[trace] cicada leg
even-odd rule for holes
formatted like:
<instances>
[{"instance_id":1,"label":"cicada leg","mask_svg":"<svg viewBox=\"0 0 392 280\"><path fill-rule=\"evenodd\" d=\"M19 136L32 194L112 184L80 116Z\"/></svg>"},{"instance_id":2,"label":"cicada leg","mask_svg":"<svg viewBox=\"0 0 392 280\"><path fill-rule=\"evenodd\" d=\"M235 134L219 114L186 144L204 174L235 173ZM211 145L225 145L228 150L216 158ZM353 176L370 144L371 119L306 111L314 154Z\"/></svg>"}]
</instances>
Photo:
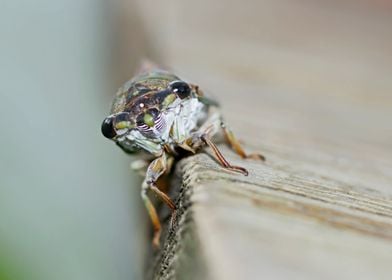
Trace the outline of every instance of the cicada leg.
<instances>
[{"instance_id":1,"label":"cicada leg","mask_svg":"<svg viewBox=\"0 0 392 280\"><path fill-rule=\"evenodd\" d=\"M213 154L216 159L224 168L232 171L239 172L246 176L248 175L248 171L242 167L231 165L226 159L211 139L213 135L214 135L220 130L221 126L221 117L219 112L213 112L206 121L200 128L191 138L192 148L197 149L199 148L204 144L208 145L212 150Z\"/></svg>"},{"instance_id":2,"label":"cicada leg","mask_svg":"<svg viewBox=\"0 0 392 280\"><path fill-rule=\"evenodd\" d=\"M225 137L227 141L235 152L243 158L250 158L265 161L265 157L263 155L255 153L249 154L246 153L242 147L240 143L233 133L226 125L221 118L221 126L223 130Z\"/></svg>"},{"instance_id":3,"label":"cicada leg","mask_svg":"<svg viewBox=\"0 0 392 280\"><path fill-rule=\"evenodd\" d=\"M226 169L242 173L243 175L248 176L249 173L248 173L247 169L246 169L242 167L231 165L225 158L218 148L207 136L203 135L201 137L202 141L206 144L213 150L214 154L215 157L222 166Z\"/></svg>"},{"instance_id":4,"label":"cicada leg","mask_svg":"<svg viewBox=\"0 0 392 280\"><path fill-rule=\"evenodd\" d=\"M175 217L175 210L176 208L174 202L163 192L156 186L156 182L161 175L166 171L167 167L167 162L166 155L164 152L160 157L151 162L147 170L146 176L143 182L142 187L141 195L146 207L151 220L153 224L154 231L153 244L155 247L159 247L159 243L161 231L161 226L157 212L155 208L147 194L149 190L153 191L172 211L172 224Z\"/></svg>"},{"instance_id":5,"label":"cicada leg","mask_svg":"<svg viewBox=\"0 0 392 280\"><path fill-rule=\"evenodd\" d=\"M154 246L155 247L159 247L159 243L161 232L161 226L157 212L149 197L147 195L147 189L143 188L141 194L144 203L146 207L151 220L153 225L154 233L153 239L152 242Z\"/></svg>"}]
</instances>

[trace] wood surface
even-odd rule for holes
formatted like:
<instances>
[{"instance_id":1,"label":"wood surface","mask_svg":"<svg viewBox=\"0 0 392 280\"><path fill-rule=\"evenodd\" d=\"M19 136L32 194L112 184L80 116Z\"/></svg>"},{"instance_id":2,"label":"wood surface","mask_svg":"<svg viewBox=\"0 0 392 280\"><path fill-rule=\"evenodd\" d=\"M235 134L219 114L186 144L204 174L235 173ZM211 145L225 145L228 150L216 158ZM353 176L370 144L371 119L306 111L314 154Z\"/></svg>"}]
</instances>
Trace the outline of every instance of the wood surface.
<instances>
[{"instance_id":1,"label":"wood surface","mask_svg":"<svg viewBox=\"0 0 392 280\"><path fill-rule=\"evenodd\" d=\"M151 23L151 2L141 5L140 11L147 27L163 47L160 57L182 77L200 85L200 87L220 100L223 112L229 124L250 151L259 151L267 157L266 163L241 159L223 145L220 146L230 162L247 168L250 172L248 177L224 171L206 152L184 160L178 164L173 186L178 188L171 195L177 202L179 209L178 223L167 231L166 240L150 266L150 277L157 279L392 279L392 17L392 8L388 1L280 1L240 1L227 5L225 1L174 1L162 18L168 24L158 27Z\"/></svg>"}]
</instances>

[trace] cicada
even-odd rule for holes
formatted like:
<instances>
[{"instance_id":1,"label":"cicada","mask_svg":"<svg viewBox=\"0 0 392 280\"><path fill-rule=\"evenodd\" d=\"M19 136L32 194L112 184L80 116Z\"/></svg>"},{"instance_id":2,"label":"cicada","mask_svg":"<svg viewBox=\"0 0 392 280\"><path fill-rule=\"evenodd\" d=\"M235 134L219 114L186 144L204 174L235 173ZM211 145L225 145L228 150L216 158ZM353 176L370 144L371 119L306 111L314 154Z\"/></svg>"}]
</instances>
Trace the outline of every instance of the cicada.
<instances>
[{"instance_id":1,"label":"cicada","mask_svg":"<svg viewBox=\"0 0 392 280\"><path fill-rule=\"evenodd\" d=\"M218 104L212 99L207 97L197 85L184 81L172 73L154 66L149 66L119 88L115 96L110 115L104 119L101 128L103 135L112 140L127 153L135 153L141 156L142 164L135 164L136 168L146 168L145 177L141 189L141 195L153 225L154 230L153 245L159 246L161 226L156 209L148 196L150 192L155 193L172 211L172 217L175 216L176 206L170 197L157 186L157 179L172 168L173 159L177 159L182 150L191 153L197 153L205 146L210 146L212 154L224 169L240 173L247 176L248 172L245 168L233 165L225 158L213 141L212 137L219 132L222 131L230 147L243 158L255 158L264 160L264 156L257 154L247 155L232 132L227 126L220 113ZM145 158L146 153L151 158Z\"/></svg>"}]
</instances>

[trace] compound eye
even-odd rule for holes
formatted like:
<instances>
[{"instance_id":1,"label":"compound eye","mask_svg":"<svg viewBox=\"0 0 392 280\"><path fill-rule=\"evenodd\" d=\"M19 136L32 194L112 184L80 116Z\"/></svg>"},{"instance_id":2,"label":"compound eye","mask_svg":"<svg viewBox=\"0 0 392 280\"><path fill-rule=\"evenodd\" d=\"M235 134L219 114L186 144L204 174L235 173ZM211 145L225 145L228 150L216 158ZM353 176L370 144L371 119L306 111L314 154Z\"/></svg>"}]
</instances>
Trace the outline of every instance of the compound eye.
<instances>
[{"instance_id":1,"label":"compound eye","mask_svg":"<svg viewBox=\"0 0 392 280\"><path fill-rule=\"evenodd\" d=\"M191 88L190 87L186 82L180 81L175 81L171 83L170 84L169 86L172 91L172 92L176 93L179 98L183 99L189 96L191 92Z\"/></svg>"},{"instance_id":2,"label":"compound eye","mask_svg":"<svg viewBox=\"0 0 392 280\"><path fill-rule=\"evenodd\" d=\"M111 117L107 117L102 123L101 127L101 131L103 135L107 138L112 139L116 136L116 132L113 125L113 118Z\"/></svg>"},{"instance_id":3,"label":"compound eye","mask_svg":"<svg viewBox=\"0 0 392 280\"><path fill-rule=\"evenodd\" d=\"M158 119L159 117L159 112L156 108L152 108L143 113L139 114L136 120L136 123L138 127L143 127L147 126L149 128L153 127Z\"/></svg>"}]
</instances>

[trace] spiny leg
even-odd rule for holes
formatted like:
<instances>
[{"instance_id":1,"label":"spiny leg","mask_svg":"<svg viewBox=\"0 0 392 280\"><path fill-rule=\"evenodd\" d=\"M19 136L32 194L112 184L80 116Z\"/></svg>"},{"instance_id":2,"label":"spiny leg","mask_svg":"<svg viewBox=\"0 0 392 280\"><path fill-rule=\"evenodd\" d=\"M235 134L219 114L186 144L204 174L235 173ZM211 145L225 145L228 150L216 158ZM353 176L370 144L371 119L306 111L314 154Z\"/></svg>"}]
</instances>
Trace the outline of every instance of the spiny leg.
<instances>
[{"instance_id":1,"label":"spiny leg","mask_svg":"<svg viewBox=\"0 0 392 280\"><path fill-rule=\"evenodd\" d=\"M165 203L166 203L169 208L173 211L177 210L176 209L174 202L170 199L170 197L159 189L155 184L151 184L150 189Z\"/></svg>"},{"instance_id":2,"label":"spiny leg","mask_svg":"<svg viewBox=\"0 0 392 280\"><path fill-rule=\"evenodd\" d=\"M150 160L146 159L134 159L130 164L130 168L133 172L134 171L143 176L146 174L148 167L151 161L151 158ZM168 156L166 162L166 169L164 173L165 175L169 174L174 164L174 157L170 156Z\"/></svg>"},{"instance_id":3,"label":"spiny leg","mask_svg":"<svg viewBox=\"0 0 392 280\"><path fill-rule=\"evenodd\" d=\"M225 168L229 170L239 172L247 176L249 172L244 168L240 167L231 165L225 158L216 145L212 142L211 138L219 131L221 122L220 116L219 112L210 112L210 116L206 121L200 128L192 137L192 147L196 149L200 147L203 143L204 144L208 145L212 150L217 161Z\"/></svg>"},{"instance_id":4,"label":"spiny leg","mask_svg":"<svg viewBox=\"0 0 392 280\"><path fill-rule=\"evenodd\" d=\"M203 141L213 150L215 157L224 168L230 170L242 173L243 175L248 176L249 173L248 172L245 168L237 166L231 165L225 158L214 143L209 139L206 136L202 135L201 137L202 141Z\"/></svg>"},{"instance_id":5,"label":"spiny leg","mask_svg":"<svg viewBox=\"0 0 392 280\"><path fill-rule=\"evenodd\" d=\"M151 190L171 209L172 213L170 222L170 226L173 227L176 220L176 207L174 203L167 194L166 194L162 191L154 184L151 185Z\"/></svg>"},{"instance_id":6,"label":"spiny leg","mask_svg":"<svg viewBox=\"0 0 392 280\"><path fill-rule=\"evenodd\" d=\"M151 201L147 195L147 189L149 188L142 188L142 190L141 195L144 203L149 215L153 225L154 234L152 242L154 247L159 247L159 241L161 233L161 226L157 212L154 206Z\"/></svg>"},{"instance_id":7,"label":"spiny leg","mask_svg":"<svg viewBox=\"0 0 392 280\"><path fill-rule=\"evenodd\" d=\"M141 194L146 207L153 224L154 231L153 244L155 247L159 247L159 242L161 231L161 227L157 213L155 208L151 202L147 195L148 190L152 190L163 202L167 204L172 211L172 221L174 220L175 212L175 205L169 197L163 192L158 189L155 183L162 174L166 171L167 167L167 162L166 155L164 152L160 157L151 162L147 170L146 177L143 183L142 188L142 192Z\"/></svg>"},{"instance_id":8,"label":"spiny leg","mask_svg":"<svg viewBox=\"0 0 392 280\"><path fill-rule=\"evenodd\" d=\"M225 123L221 120L221 126L223 130L225 137L227 141L235 152L243 158L250 158L265 161L265 157L263 155L255 153L249 154L246 153L242 147L240 143L231 130L227 127Z\"/></svg>"}]
</instances>

